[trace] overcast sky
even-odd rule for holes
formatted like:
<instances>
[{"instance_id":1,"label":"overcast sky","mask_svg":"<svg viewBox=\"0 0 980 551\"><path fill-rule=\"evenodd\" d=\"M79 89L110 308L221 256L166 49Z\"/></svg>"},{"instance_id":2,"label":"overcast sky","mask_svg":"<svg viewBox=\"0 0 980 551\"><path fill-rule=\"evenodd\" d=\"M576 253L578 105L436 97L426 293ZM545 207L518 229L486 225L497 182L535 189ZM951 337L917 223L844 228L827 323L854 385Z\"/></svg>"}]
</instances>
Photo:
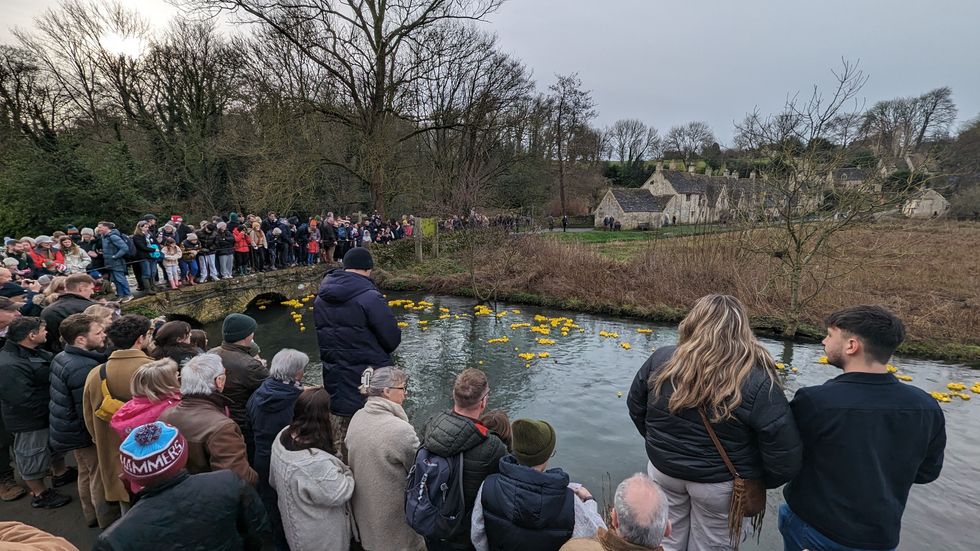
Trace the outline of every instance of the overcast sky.
<instances>
[{"instance_id":1,"label":"overcast sky","mask_svg":"<svg viewBox=\"0 0 980 551\"><path fill-rule=\"evenodd\" d=\"M723 143L730 143L733 123L757 106L765 112L778 110L788 93L809 89L813 84L832 85L831 69L839 66L842 57L858 61L871 78L861 94L869 104L881 99L918 94L943 85L951 87L962 121L980 115L980 31L980 0L822 0L815 2L784 0L509 0L486 26L499 35L501 48L526 62L542 90L554 80L554 73L578 73L585 87L592 90L598 106L597 125L605 126L620 118L639 118L665 132L670 126L698 119L709 123ZM30 27L32 18L58 0L0 0L0 42L12 42L9 26ZM177 11L163 0L122 0L123 4L142 12L161 26Z\"/></svg>"}]
</instances>

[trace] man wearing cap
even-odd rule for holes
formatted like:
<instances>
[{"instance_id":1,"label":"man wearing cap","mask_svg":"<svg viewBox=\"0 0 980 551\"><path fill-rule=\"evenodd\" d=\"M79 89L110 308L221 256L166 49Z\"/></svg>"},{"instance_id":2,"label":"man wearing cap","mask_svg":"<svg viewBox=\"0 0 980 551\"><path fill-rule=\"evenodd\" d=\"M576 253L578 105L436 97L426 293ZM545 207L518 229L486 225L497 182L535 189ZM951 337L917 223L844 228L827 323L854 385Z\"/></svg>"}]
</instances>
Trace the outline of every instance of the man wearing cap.
<instances>
[{"instance_id":1,"label":"man wearing cap","mask_svg":"<svg viewBox=\"0 0 980 551\"><path fill-rule=\"evenodd\" d=\"M512 423L512 453L500 459L499 473L488 475L477 494L472 515L471 538L476 550L528 548L543 551L557 551L571 538L593 537L599 528L606 528L592 495L584 486L569 484L569 475L559 468L548 469L547 465L555 450L556 436L554 428L544 420L518 419Z\"/></svg>"},{"instance_id":2,"label":"man wearing cap","mask_svg":"<svg viewBox=\"0 0 980 551\"><path fill-rule=\"evenodd\" d=\"M229 470L190 475L184 468L188 460L188 443L177 428L158 421L135 428L119 447L123 477L141 487L138 503L121 519L100 535L93 549L97 551L119 551L157 548L227 550L261 550L263 536L269 533L268 518L256 491Z\"/></svg>"},{"instance_id":3,"label":"man wearing cap","mask_svg":"<svg viewBox=\"0 0 980 551\"><path fill-rule=\"evenodd\" d=\"M244 314L234 313L227 316L222 325L223 343L208 352L219 356L226 371L226 382L222 394L231 401L229 406L230 416L239 426L246 440L251 460L254 443L248 420L246 406L249 399L269 375L269 371L264 362L256 357L251 351L257 326L256 320Z\"/></svg>"},{"instance_id":4,"label":"man wearing cap","mask_svg":"<svg viewBox=\"0 0 980 551\"><path fill-rule=\"evenodd\" d=\"M374 262L370 252L363 248L353 248L344 255L343 269L330 270L322 281L314 305L314 319L322 363L324 388L331 394L331 420L334 440L343 460L346 456L346 449L343 445L350 419L366 402L359 390L361 376L366 368L392 365L391 353L400 345L401 333L396 320L385 299L371 278Z\"/></svg>"}]
</instances>

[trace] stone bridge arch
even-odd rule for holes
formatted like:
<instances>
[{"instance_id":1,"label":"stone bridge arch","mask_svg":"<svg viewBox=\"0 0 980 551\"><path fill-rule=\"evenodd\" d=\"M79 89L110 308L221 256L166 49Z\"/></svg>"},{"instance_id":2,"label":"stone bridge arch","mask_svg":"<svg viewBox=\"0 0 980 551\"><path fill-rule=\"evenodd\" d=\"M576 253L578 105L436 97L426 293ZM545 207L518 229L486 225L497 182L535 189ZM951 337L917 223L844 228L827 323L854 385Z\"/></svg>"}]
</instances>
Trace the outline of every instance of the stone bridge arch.
<instances>
[{"instance_id":1,"label":"stone bridge arch","mask_svg":"<svg viewBox=\"0 0 980 551\"><path fill-rule=\"evenodd\" d=\"M323 266L314 266L267 272L167 291L134 300L124 306L127 313L138 313L150 316L166 315L172 319L182 319L191 323L204 324L223 319L228 313L243 312L260 296L276 296L292 299L315 293L327 268Z\"/></svg>"}]
</instances>

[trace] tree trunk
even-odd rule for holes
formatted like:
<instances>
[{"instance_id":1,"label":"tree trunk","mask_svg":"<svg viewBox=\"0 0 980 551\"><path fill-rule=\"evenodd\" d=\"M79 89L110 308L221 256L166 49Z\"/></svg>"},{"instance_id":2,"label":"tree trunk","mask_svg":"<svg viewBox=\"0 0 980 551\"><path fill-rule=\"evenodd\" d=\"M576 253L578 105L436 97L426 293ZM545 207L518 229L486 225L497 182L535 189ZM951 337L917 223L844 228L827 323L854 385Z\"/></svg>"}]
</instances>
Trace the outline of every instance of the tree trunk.
<instances>
[{"instance_id":1,"label":"tree trunk","mask_svg":"<svg viewBox=\"0 0 980 551\"><path fill-rule=\"evenodd\" d=\"M782 334L785 338L793 338L795 335L799 326L801 315L800 292L800 288L802 280L802 266L793 264L789 275L790 283L790 306L785 318L785 323Z\"/></svg>"}]
</instances>

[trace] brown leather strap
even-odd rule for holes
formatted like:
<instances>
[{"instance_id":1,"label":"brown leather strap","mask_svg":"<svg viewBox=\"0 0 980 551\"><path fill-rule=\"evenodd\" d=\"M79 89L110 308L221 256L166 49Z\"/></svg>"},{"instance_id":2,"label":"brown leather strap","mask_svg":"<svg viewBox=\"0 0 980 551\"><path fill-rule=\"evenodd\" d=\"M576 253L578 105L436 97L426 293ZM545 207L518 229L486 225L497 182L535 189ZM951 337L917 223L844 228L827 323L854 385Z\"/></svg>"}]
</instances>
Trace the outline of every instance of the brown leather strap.
<instances>
[{"instance_id":1,"label":"brown leather strap","mask_svg":"<svg viewBox=\"0 0 980 551\"><path fill-rule=\"evenodd\" d=\"M714 445L721 456L727 468L734 478L741 478L737 472L729 457L711 425L703 409L699 408L698 411L704 425Z\"/></svg>"}]
</instances>

